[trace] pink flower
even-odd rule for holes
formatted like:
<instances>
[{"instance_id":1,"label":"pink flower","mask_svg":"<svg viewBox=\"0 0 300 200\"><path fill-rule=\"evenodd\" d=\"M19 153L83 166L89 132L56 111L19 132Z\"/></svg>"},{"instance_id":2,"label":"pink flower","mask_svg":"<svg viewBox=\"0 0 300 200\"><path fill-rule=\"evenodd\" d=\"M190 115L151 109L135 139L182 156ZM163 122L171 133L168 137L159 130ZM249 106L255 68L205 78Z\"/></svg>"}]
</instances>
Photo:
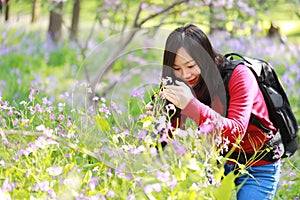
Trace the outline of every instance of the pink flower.
<instances>
[{"instance_id":1,"label":"pink flower","mask_svg":"<svg viewBox=\"0 0 300 200\"><path fill-rule=\"evenodd\" d=\"M56 120L56 118L54 114L52 113L50 113L49 116L50 119L55 120Z\"/></svg>"},{"instance_id":2,"label":"pink flower","mask_svg":"<svg viewBox=\"0 0 300 200\"><path fill-rule=\"evenodd\" d=\"M156 172L157 179L161 181L162 182L169 182L170 180L170 172L169 171L163 172L160 171Z\"/></svg>"}]
</instances>

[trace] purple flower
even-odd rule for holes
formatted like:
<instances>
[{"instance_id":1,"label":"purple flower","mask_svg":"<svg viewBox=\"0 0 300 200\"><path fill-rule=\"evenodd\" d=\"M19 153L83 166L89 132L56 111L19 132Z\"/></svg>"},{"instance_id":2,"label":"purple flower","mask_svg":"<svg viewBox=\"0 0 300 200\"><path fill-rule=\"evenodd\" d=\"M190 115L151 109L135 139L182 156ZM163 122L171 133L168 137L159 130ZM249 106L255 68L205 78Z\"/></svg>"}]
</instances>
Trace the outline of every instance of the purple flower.
<instances>
[{"instance_id":1,"label":"purple flower","mask_svg":"<svg viewBox=\"0 0 300 200\"><path fill-rule=\"evenodd\" d=\"M54 190L53 189L49 189L47 193L48 193L48 194L51 198L56 199L56 194Z\"/></svg>"},{"instance_id":2,"label":"purple flower","mask_svg":"<svg viewBox=\"0 0 300 200\"><path fill-rule=\"evenodd\" d=\"M172 141L173 147L174 145L175 150L178 155L184 155L186 152L186 147L182 145L179 145L176 141Z\"/></svg>"},{"instance_id":3,"label":"purple flower","mask_svg":"<svg viewBox=\"0 0 300 200\"><path fill-rule=\"evenodd\" d=\"M4 191L10 192L16 187L14 182L10 182L9 178L7 179L5 179L2 185L1 190Z\"/></svg>"},{"instance_id":4,"label":"purple flower","mask_svg":"<svg viewBox=\"0 0 300 200\"><path fill-rule=\"evenodd\" d=\"M142 95L143 94L139 91L135 90L135 92L134 90L131 96L134 97L138 97Z\"/></svg>"},{"instance_id":5,"label":"purple flower","mask_svg":"<svg viewBox=\"0 0 300 200\"><path fill-rule=\"evenodd\" d=\"M48 101L47 97L43 97L45 98L42 98L42 101L44 106L51 105L51 101Z\"/></svg>"},{"instance_id":6,"label":"purple flower","mask_svg":"<svg viewBox=\"0 0 300 200\"><path fill-rule=\"evenodd\" d=\"M115 196L115 192L113 190L109 190L106 194L106 196L110 198L114 198Z\"/></svg>"},{"instance_id":7,"label":"purple flower","mask_svg":"<svg viewBox=\"0 0 300 200\"><path fill-rule=\"evenodd\" d=\"M159 143L164 142L168 142L168 138L167 134L163 133L163 134L161 138L159 138L158 142L161 142Z\"/></svg>"},{"instance_id":8,"label":"purple flower","mask_svg":"<svg viewBox=\"0 0 300 200\"><path fill-rule=\"evenodd\" d=\"M19 121L17 120L19 119L15 119L14 121L13 119L13 126L16 127L17 126Z\"/></svg>"},{"instance_id":9,"label":"purple flower","mask_svg":"<svg viewBox=\"0 0 300 200\"><path fill-rule=\"evenodd\" d=\"M92 177L89 182L88 185L92 191L95 190L95 189L99 183L99 178L97 177Z\"/></svg>"},{"instance_id":10,"label":"purple flower","mask_svg":"<svg viewBox=\"0 0 300 200\"><path fill-rule=\"evenodd\" d=\"M30 92L28 97L29 97L30 102L32 102L34 98L34 89L32 88L30 88Z\"/></svg>"},{"instance_id":11,"label":"purple flower","mask_svg":"<svg viewBox=\"0 0 300 200\"><path fill-rule=\"evenodd\" d=\"M56 118L54 114L52 113L50 113L49 116L50 119L55 120L56 120Z\"/></svg>"},{"instance_id":12,"label":"purple flower","mask_svg":"<svg viewBox=\"0 0 300 200\"><path fill-rule=\"evenodd\" d=\"M144 130L139 130L138 133L137 138L141 139L145 139L148 133L148 131Z\"/></svg>"},{"instance_id":13,"label":"purple flower","mask_svg":"<svg viewBox=\"0 0 300 200\"><path fill-rule=\"evenodd\" d=\"M151 147L150 150L150 154L154 156L156 156L158 153L156 148L155 147Z\"/></svg>"},{"instance_id":14,"label":"purple flower","mask_svg":"<svg viewBox=\"0 0 300 200\"><path fill-rule=\"evenodd\" d=\"M63 169L64 168L60 167L52 166L54 167L50 167L46 169L46 172L50 173L48 174L52 176L57 176L62 174L63 170Z\"/></svg>"},{"instance_id":15,"label":"purple flower","mask_svg":"<svg viewBox=\"0 0 300 200\"><path fill-rule=\"evenodd\" d=\"M117 107L115 103L111 102L109 106L110 109L116 109Z\"/></svg>"},{"instance_id":16,"label":"purple flower","mask_svg":"<svg viewBox=\"0 0 300 200\"><path fill-rule=\"evenodd\" d=\"M274 152L275 153L280 155L282 151L279 147L280 146L276 145Z\"/></svg>"},{"instance_id":17,"label":"purple flower","mask_svg":"<svg viewBox=\"0 0 300 200\"><path fill-rule=\"evenodd\" d=\"M134 194L130 194L127 196L127 200L135 200L136 199Z\"/></svg>"},{"instance_id":18,"label":"purple flower","mask_svg":"<svg viewBox=\"0 0 300 200\"><path fill-rule=\"evenodd\" d=\"M157 125L156 129L157 131L161 131L165 128L166 124L166 116L159 116L157 121Z\"/></svg>"},{"instance_id":19,"label":"purple flower","mask_svg":"<svg viewBox=\"0 0 300 200\"><path fill-rule=\"evenodd\" d=\"M60 114L59 113L58 120L63 120L65 118L64 115Z\"/></svg>"},{"instance_id":20,"label":"purple flower","mask_svg":"<svg viewBox=\"0 0 300 200\"><path fill-rule=\"evenodd\" d=\"M170 180L170 172L169 171L163 172L160 171L156 172L157 179L161 181L162 182L169 182Z\"/></svg>"},{"instance_id":21,"label":"purple flower","mask_svg":"<svg viewBox=\"0 0 300 200\"><path fill-rule=\"evenodd\" d=\"M44 191L44 192L48 191L49 187L49 181L43 181L45 182L40 182L36 184L33 188L33 191Z\"/></svg>"},{"instance_id":22,"label":"purple flower","mask_svg":"<svg viewBox=\"0 0 300 200\"><path fill-rule=\"evenodd\" d=\"M36 104L34 108L34 110L40 113L42 113L43 112L41 106L38 104Z\"/></svg>"},{"instance_id":23,"label":"purple flower","mask_svg":"<svg viewBox=\"0 0 300 200\"><path fill-rule=\"evenodd\" d=\"M72 121L71 116L68 116L68 118L66 126L68 127L72 126L72 124L71 119Z\"/></svg>"},{"instance_id":24,"label":"purple flower","mask_svg":"<svg viewBox=\"0 0 300 200\"><path fill-rule=\"evenodd\" d=\"M154 191L157 192L161 192L162 189L160 184L158 183L154 183L156 184L150 184L145 186L144 188L144 192L147 194L149 194Z\"/></svg>"},{"instance_id":25,"label":"purple flower","mask_svg":"<svg viewBox=\"0 0 300 200\"><path fill-rule=\"evenodd\" d=\"M174 189L177 184L177 181L175 177L173 177L172 180L171 179L168 183L172 191Z\"/></svg>"},{"instance_id":26,"label":"purple flower","mask_svg":"<svg viewBox=\"0 0 300 200\"><path fill-rule=\"evenodd\" d=\"M132 153L135 154L139 154L145 151L147 149L142 145L138 147L139 148L134 149Z\"/></svg>"}]
</instances>

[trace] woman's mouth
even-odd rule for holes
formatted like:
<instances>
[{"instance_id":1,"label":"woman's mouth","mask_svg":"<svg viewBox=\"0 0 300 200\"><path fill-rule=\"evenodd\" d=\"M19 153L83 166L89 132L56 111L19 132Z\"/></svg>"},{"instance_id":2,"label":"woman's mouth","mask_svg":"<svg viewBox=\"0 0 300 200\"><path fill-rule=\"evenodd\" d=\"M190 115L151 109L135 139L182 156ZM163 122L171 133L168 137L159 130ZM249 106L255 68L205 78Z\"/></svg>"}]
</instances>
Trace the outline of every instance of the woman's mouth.
<instances>
[{"instance_id":1,"label":"woman's mouth","mask_svg":"<svg viewBox=\"0 0 300 200\"><path fill-rule=\"evenodd\" d=\"M196 78L194 79L193 79L189 81L188 82L189 85L194 85L197 81L199 79Z\"/></svg>"}]
</instances>

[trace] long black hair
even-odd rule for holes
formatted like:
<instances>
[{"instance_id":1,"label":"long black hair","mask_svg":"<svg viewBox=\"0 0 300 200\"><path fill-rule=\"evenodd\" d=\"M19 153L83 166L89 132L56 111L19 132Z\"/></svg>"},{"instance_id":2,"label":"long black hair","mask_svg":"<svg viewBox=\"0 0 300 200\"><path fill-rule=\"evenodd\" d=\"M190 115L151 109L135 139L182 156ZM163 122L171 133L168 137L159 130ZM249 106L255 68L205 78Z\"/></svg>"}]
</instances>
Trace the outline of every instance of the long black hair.
<instances>
[{"instance_id":1,"label":"long black hair","mask_svg":"<svg viewBox=\"0 0 300 200\"><path fill-rule=\"evenodd\" d=\"M176 55L179 48L183 47L189 54L194 60L200 68L201 74L198 84L193 87L194 93L198 100L207 105L210 106L214 96L219 89L219 86L223 84L223 82L219 72L220 67L224 60L224 56L218 53L214 50L210 41L207 36L203 31L193 24L189 24L189 25L177 28L168 36L166 43L163 57L163 61L162 78L170 77L176 80L177 78L175 77L173 68Z\"/></svg>"}]
</instances>

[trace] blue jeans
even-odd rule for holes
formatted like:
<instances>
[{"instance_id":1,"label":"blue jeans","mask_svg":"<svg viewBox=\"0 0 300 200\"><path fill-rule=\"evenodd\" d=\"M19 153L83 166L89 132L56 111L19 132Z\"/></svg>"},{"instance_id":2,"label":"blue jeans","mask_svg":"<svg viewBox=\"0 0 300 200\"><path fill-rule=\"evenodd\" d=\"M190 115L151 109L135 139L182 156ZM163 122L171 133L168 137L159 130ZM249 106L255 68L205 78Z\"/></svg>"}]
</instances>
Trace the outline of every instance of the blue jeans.
<instances>
[{"instance_id":1,"label":"blue jeans","mask_svg":"<svg viewBox=\"0 0 300 200\"><path fill-rule=\"evenodd\" d=\"M236 186L242 184L240 188L237 192L237 200L274 200L278 188L280 177L280 160L273 163L260 166L253 166L246 169L251 176L247 174L242 175L236 178L235 182ZM230 171L234 170L235 165L229 164L225 164L225 175L227 175Z\"/></svg>"}]
</instances>

